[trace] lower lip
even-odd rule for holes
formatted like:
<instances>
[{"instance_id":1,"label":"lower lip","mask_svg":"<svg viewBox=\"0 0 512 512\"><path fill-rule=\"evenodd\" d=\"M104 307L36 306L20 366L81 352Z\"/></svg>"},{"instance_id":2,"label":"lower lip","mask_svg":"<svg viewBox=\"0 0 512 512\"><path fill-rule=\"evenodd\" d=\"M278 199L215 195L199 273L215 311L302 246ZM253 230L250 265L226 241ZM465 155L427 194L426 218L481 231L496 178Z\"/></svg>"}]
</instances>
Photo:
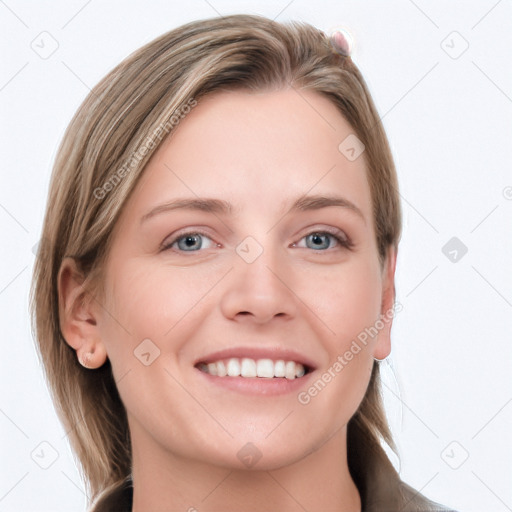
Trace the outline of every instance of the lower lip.
<instances>
[{"instance_id":1,"label":"lower lip","mask_svg":"<svg viewBox=\"0 0 512 512\"><path fill-rule=\"evenodd\" d=\"M279 378L266 378L254 377L250 378L242 377L228 377L230 376L221 377L212 375L195 368L196 371L200 374L211 384L220 386L224 388L251 395L260 395L272 396L283 395L296 392L306 385L313 371L301 377L293 379Z\"/></svg>"}]
</instances>

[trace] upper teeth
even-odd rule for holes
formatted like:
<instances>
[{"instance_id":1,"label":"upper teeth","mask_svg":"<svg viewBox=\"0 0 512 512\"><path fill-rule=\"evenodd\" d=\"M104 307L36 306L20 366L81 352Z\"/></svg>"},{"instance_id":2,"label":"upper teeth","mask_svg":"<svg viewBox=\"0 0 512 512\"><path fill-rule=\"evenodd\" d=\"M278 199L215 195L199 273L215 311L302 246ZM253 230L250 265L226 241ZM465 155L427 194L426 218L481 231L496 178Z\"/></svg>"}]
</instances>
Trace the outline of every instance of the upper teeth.
<instances>
[{"instance_id":1,"label":"upper teeth","mask_svg":"<svg viewBox=\"0 0 512 512\"><path fill-rule=\"evenodd\" d=\"M231 358L227 360L222 360L206 364L202 363L199 367L204 372L221 377L228 376L235 377L239 376L244 377L264 377L268 378L279 377L284 377L288 379L293 379L297 377L302 377L305 373L305 369L302 364L291 361L264 359L255 360L248 358Z\"/></svg>"}]
</instances>

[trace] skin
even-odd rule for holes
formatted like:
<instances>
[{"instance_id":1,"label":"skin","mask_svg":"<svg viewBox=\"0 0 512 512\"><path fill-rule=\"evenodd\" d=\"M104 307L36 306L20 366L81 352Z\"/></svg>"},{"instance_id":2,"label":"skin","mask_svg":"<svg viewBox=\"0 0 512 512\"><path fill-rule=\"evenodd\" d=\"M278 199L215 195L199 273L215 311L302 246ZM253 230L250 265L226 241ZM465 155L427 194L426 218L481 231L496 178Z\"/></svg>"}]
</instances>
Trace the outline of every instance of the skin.
<instances>
[{"instance_id":1,"label":"skin","mask_svg":"<svg viewBox=\"0 0 512 512\"><path fill-rule=\"evenodd\" d=\"M346 456L346 425L364 397L374 358L385 358L390 352L391 321L306 405L299 403L296 392L278 396L251 396L208 384L193 366L197 359L214 351L236 345L292 348L313 358L316 378L308 380L308 387L344 353L359 334L393 306L396 253L391 250L382 269L379 263L364 154L351 163L337 148L353 130L329 100L311 91L284 90L271 92L219 92L202 99L153 156L117 224L105 274L107 294L102 300L79 302L82 283L71 260L64 260L58 280L64 306L61 327L64 337L91 368L100 367L109 357L123 402L127 410L133 448L134 512L146 510L257 511L271 504L275 511L361 511L360 497L348 471ZM233 205L233 213L224 214L187 210L175 210L156 215L141 225L140 218L154 207L172 199L195 197L224 199ZM332 206L312 211L286 213L294 200L306 194L340 195L357 205L362 217L347 208ZM208 233L200 250L186 252L178 247L160 250L160 245L180 233L200 228ZM341 230L354 244L349 250L327 235L316 249L307 235L330 228ZM253 263L246 262L234 249L248 236L253 237L264 251ZM160 355L147 367L134 356L134 350L147 337L160 349ZM249 468L236 455L250 441L263 456Z\"/></svg>"}]
</instances>

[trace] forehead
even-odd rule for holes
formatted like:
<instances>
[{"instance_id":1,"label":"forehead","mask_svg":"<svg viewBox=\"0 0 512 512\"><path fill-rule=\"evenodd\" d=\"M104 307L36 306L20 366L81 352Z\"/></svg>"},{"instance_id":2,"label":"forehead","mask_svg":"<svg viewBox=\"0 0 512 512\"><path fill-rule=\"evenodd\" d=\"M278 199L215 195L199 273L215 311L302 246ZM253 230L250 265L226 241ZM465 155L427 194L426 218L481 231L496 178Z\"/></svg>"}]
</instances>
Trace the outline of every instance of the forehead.
<instances>
[{"instance_id":1,"label":"forehead","mask_svg":"<svg viewBox=\"0 0 512 512\"><path fill-rule=\"evenodd\" d=\"M149 207L174 198L189 197L215 197L230 202L237 213L256 207L261 211L282 214L291 201L304 194L341 194L359 207L371 224L371 200L367 181L364 153L354 161L348 160L338 147L354 131L331 101L317 93L304 90L287 89L269 92L224 91L214 93L202 98L161 145L146 167L143 177L131 199L131 212L141 218Z\"/></svg>"}]
</instances>

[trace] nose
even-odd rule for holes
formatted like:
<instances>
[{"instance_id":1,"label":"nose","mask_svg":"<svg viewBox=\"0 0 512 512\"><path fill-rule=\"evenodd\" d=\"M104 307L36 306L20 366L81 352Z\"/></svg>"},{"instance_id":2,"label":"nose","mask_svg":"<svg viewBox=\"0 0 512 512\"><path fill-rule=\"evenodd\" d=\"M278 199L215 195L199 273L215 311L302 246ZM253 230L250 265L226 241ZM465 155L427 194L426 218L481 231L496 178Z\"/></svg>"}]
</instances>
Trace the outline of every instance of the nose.
<instances>
[{"instance_id":1,"label":"nose","mask_svg":"<svg viewBox=\"0 0 512 512\"><path fill-rule=\"evenodd\" d=\"M234 268L228 275L220 305L222 313L227 318L233 320L263 324L268 322L277 317L288 320L295 317L299 300L293 289L293 280L290 268L284 261L280 261L268 251L265 250L255 261L249 263L237 256L234 262Z\"/></svg>"}]
</instances>

